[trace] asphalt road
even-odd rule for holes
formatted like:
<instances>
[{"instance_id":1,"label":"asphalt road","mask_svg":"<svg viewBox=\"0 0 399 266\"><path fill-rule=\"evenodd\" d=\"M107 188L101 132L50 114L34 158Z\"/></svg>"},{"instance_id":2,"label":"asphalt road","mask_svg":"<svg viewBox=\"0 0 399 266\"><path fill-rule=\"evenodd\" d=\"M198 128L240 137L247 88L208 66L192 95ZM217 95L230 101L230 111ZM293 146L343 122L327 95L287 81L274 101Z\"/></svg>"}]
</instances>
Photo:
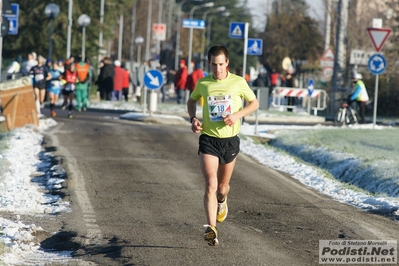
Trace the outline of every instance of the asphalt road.
<instances>
[{"instance_id":1,"label":"asphalt road","mask_svg":"<svg viewBox=\"0 0 399 266\"><path fill-rule=\"evenodd\" d=\"M233 175L229 197L229 214L225 222L218 225L220 245L212 248L203 240L203 225L206 221L202 203L204 184L199 168L197 149L198 135L191 133L188 125L151 124L122 120L116 114L108 113L85 112L76 114L72 120L60 115L56 118L58 125L50 130L45 138L45 147L53 149L68 173L68 180L64 193L70 202L73 212L59 215L52 220L53 228L59 226L60 233L50 236L42 241L43 246L61 250L74 249L74 257L83 261L78 265L283 265L318 265L319 240L352 239L390 239L397 236L398 224L386 217L364 212L350 206L337 202L306 187L287 175L261 165L244 154L239 155L235 171Z\"/></svg>"}]
</instances>

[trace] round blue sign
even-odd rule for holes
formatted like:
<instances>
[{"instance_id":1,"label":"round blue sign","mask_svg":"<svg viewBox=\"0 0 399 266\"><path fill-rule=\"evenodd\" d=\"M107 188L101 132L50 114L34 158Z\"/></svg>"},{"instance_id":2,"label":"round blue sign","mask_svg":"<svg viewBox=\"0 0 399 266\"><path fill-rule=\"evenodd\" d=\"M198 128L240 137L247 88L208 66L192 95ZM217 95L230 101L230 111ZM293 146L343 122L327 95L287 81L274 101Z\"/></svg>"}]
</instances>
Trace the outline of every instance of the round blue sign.
<instances>
[{"instance_id":1,"label":"round blue sign","mask_svg":"<svg viewBox=\"0 0 399 266\"><path fill-rule=\"evenodd\" d=\"M372 74L377 75L378 75L384 72L387 66L386 60L383 55L379 54L375 54L371 56L368 61L368 68Z\"/></svg>"},{"instance_id":2,"label":"round blue sign","mask_svg":"<svg viewBox=\"0 0 399 266\"><path fill-rule=\"evenodd\" d=\"M162 74L159 70L153 69L154 70L150 70L144 74L144 84L147 88L152 90L156 90L162 87L164 79Z\"/></svg>"}]
</instances>

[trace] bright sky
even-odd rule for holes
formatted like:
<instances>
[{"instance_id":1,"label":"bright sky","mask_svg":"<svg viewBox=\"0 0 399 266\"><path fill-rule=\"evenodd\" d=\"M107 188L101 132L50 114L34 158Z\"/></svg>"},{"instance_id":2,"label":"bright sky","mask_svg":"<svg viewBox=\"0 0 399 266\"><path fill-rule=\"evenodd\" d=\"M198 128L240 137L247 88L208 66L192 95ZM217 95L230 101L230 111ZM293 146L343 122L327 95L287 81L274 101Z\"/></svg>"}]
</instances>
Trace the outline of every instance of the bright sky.
<instances>
[{"instance_id":1,"label":"bright sky","mask_svg":"<svg viewBox=\"0 0 399 266\"><path fill-rule=\"evenodd\" d=\"M265 15L265 11L268 10L267 5L272 3L275 0L248 0L248 6L254 16L255 16L259 23L252 22L254 23L254 27L258 29L264 29L264 27L266 19ZM310 15L316 19L317 21L324 20L324 7L323 0L306 0L310 7Z\"/></svg>"}]
</instances>

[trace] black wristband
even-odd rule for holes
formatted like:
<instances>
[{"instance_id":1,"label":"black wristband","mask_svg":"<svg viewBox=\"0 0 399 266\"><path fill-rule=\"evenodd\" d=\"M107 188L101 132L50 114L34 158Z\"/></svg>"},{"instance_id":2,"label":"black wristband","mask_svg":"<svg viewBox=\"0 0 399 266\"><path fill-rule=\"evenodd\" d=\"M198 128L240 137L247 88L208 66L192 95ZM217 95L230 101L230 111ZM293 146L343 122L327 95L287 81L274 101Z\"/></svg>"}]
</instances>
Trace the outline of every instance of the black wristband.
<instances>
[{"instance_id":1,"label":"black wristband","mask_svg":"<svg viewBox=\"0 0 399 266\"><path fill-rule=\"evenodd\" d=\"M196 118L196 116L194 116L190 118L190 123L192 123L194 118Z\"/></svg>"}]
</instances>

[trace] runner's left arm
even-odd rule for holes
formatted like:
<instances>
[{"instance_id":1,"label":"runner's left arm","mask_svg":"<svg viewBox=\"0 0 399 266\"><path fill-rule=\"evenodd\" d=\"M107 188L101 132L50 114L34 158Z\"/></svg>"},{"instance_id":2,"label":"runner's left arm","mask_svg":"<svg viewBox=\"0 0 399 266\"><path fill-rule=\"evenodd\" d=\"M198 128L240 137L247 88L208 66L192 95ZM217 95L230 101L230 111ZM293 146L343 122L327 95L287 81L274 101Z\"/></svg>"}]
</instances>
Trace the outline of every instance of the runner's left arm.
<instances>
[{"instance_id":1,"label":"runner's left arm","mask_svg":"<svg viewBox=\"0 0 399 266\"><path fill-rule=\"evenodd\" d=\"M252 113L258 109L259 105L257 98L255 98L251 101L249 101L249 104L244 107L244 108L237 112L229 115L225 117L223 117L223 120L225 124L231 126L235 124L239 119Z\"/></svg>"}]
</instances>

